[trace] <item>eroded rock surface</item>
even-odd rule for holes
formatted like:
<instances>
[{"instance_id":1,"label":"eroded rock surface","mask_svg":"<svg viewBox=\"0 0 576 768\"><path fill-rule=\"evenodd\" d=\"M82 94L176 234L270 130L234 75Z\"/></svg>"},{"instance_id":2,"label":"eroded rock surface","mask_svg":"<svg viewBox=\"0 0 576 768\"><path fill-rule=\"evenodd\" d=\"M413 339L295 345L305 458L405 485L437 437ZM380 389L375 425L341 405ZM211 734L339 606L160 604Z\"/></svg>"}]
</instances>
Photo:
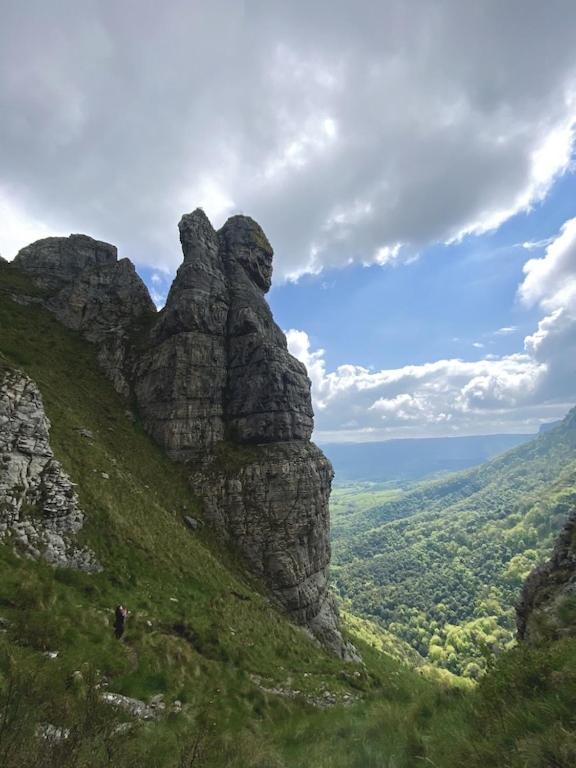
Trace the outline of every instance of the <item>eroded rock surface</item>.
<instances>
[{"instance_id":1,"label":"eroded rock surface","mask_svg":"<svg viewBox=\"0 0 576 768\"><path fill-rule=\"evenodd\" d=\"M215 231L204 213L198 210L183 217L179 226L184 257L168 296L166 305L152 328L149 347L136 366L135 391L146 428L165 448L172 457L179 460L198 459L224 439L253 444L310 439L313 427L310 385L304 366L289 354L284 334L275 323L264 295L270 288L273 250L259 225L247 216L233 216L219 232Z\"/></svg>"},{"instance_id":2,"label":"eroded rock surface","mask_svg":"<svg viewBox=\"0 0 576 768\"><path fill-rule=\"evenodd\" d=\"M42 558L54 565L88 571L96 571L101 569L90 551L75 544L74 537L82 527L84 519L73 484L54 455L49 442L50 423L45 413L40 393L35 383L23 373L0 364L0 539L11 537L17 552L36 558Z\"/></svg>"},{"instance_id":3,"label":"eroded rock surface","mask_svg":"<svg viewBox=\"0 0 576 768\"><path fill-rule=\"evenodd\" d=\"M16 266L32 275L36 285L46 292L45 305L66 326L82 332L87 339L97 344L100 363L111 379L117 391L126 396L130 394L131 340L130 334L137 322L154 316L156 309L143 282L128 259L117 260L116 247L81 234L67 237L53 237L40 240L21 250L13 261Z\"/></svg>"},{"instance_id":4,"label":"eroded rock surface","mask_svg":"<svg viewBox=\"0 0 576 768\"><path fill-rule=\"evenodd\" d=\"M183 217L179 225L184 260L171 287L165 306L151 330L147 349L140 358L135 369L134 389L145 428L166 450L171 457L178 460L198 459L225 437L224 418L224 395L227 374L226 329L228 306L228 291L219 250L218 238L206 216L201 212Z\"/></svg>"},{"instance_id":5,"label":"eroded rock surface","mask_svg":"<svg viewBox=\"0 0 576 768\"><path fill-rule=\"evenodd\" d=\"M204 501L206 519L241 553L251 570L265 583L274 599L297 622L309 628L317 638L341 656L348 657L352 651L341 641L336 610L327 587L330 556L328 501L332 476L331 464L310 441L313 428L310 383L304 366L289 354L285 336L274 320L264 296L271 286L273 250L260 226L247 216L234 216L217 232L201 209L182 217L179 228L184 259L171 288L164 309L155 315L146 289L127 260L117 261L114 247L80 236L42 240L21 251L14 263L32 274L37 284L47 292L46 305L68 326L79 330L98 345L100 361L119 392L135 397L144 427L174 460L189 462L193 487ZM139 322L143 329L136 341L132 328Z\"/></svg>"},{"instance_id":6,"label":"eroded rock surface","mask_svg":"<svg viewBox=\"0 0 576 768\"><path fill-rule=\"evenodd\" d=\"M323 643L342 656L350 652L343 645L334 604L328 588L328 571L330 560L329 519L328 503L333 469L321 451L312 442L293 442L264 444L242 452L216 456L192 477L195 490L204 500L205 517L240 551L251 569L263 582L278 602L296 622L309 627L312 632Z\"/></svg>"},{"instance_id":7,"label":"eroded rock surface","mask_svg":"<svg viewBox=\"0 0 576 768\"><path fill-rule=\"evenodd\" d=\"M557 639L564 636L576 636L576 509L570 515L566 524L555 545L551 559L543 565L536 568L526 580L517 610L518 639L531 643L547 639Z\"/></svg>"}]
</instances>

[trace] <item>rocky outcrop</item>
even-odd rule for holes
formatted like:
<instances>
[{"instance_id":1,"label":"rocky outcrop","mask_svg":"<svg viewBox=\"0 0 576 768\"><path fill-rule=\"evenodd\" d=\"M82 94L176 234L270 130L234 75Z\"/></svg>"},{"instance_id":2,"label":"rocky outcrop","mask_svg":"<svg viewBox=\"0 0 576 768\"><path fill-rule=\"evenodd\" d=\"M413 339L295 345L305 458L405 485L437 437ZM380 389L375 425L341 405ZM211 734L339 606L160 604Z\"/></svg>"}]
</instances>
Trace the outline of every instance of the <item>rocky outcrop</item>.
<instances>
[{"instance_id":1,"label":"rocky outcrop","mask_svg":"<svg viewBox=\"0 0 576 768\"><path fill-rule=\"evenodd\" d=\"M217 233L201 209L183 217L179 225L184 260L173 283L166 304L150 332L150 345L135 368L134 390L145 427L174 459L191 462L193 488L204 501L205 517L230 541L277 601L294 620L309 627L318 638L343 656L347 651L338 630L336 612L328 590L328 571L330 556L328 501L333 469L320 450L310 443L313 423L309 380L304 366L289 354L284 334L276 324L264 297L271 284L273 250L259 225L248 217L234 216Z\"/></svg>"},{"instance_id":2,"label":"rocky outcrop","mask_svg":"<svg viewBox=\"0 0 576 768\"><path fill-rule=\"evenodd\" d=\"M184 216L179 225L184 258L169 292L166 305L151 330L147 349L140 358L135 370L134 389L142 419L147 430L166 450L171 457L178 460L198 459L224 438L224 395L227 374L226 329L228 306L228 289L222 266L218 238L206 216L201 211L198 215Z\"/></svg>"},{"instance_id":3,"label":"rocky outcrop","mask_svg":"<svg viewBox=\"0 0 576 768\"><path fill-rule=\"evenodd\" d=\"M114 246L83 235L71 235L67 237L55 237L42 239L21 250L13 261L16 266L32 275L36 285L45 292L45 305L68 327L82 332L87 339L97 344L100 363L111 379L117 391L126 396L130 394L131 335L138 324L153 317L156 310L146 287L128 259L117 260L117 251Z\"/></svg>"},{"instance_id":4,"label":"rocky outcrop","mask_svg":"<svg viewBox=\"0 0 576 768\"><path fill-rule=\"evenodd\" d=\"M54 565L88 571L98 571L100 567L90 551L75 544L74 537L82 527L84 519L73 484L54 456L49 441L50 423L45 413L40 393L35 383L23 373L0 364L0 539L12 538L17 552L36 558L42 558Z\"/></svg>"},{"instance_id":5,"label":"rocky outcrop","mask_svg":"<svg viewBox=\"0 0 576 768\"><path fill-rule=\"evenodd\" d=\"M310 442L287 442L262 445L246 450L228 448L223 455L220 451L192 477L194 488L204 501L204 514L242 554L250 568L263 582L278 602L296 622L307 626L326 645L340 651L344 651L334 608L327 584L330 555L328 502L333 468L320 450Z\"/></svg>"},{"instance_id":6,"label":"rocky outcrop","mask_svg":"<svg viewBox=\"0 0 576 768\"><path fill-rule=\"evenodd\" d=\"M531 643L568 636L576 636L576 509L570 515L566 524L555 544L551 560L535 569L526 580L517 610L518 639Z\"/></svg>"},{"instance_id":7,"label":"rocky outcrop","mask_svg":"<svg viewBox=\"0 0 576 768\"><path fill-rule=\"evenodd\" d=\"M46 304L67 326L79 330L98 346L100 360L119 392L133 396L146 429L174 460L189 462L193 489L204 501L205 518L238 550L251 570L262 580L278 604L297 622L309 628L323 643L345 658L351 653L339 634L336 610L327 588L330 553L328 501L332 476L331 464L310 441L313 428L310 383L304 366L289 354L285 336L274 320L264 296L271 286L273 250L260 226L247 216L234 216L217 232L201 209L182 217L179 228L184 259L171 288L164 309L155 315L146 289L127 260L117 261L114 247L80 236L42 240L21 251L14 263L33 275L37 285L46 291ZM133 329L139 324L141 331L135 344Z\"/></svg>"},{"instance_id":8,"label":"rocky outcrop","mask_svg":"<svg viewBox=\"0 0 576 768\"><path fill-rule=\"evenodd\" d=\"M150 346L138 363L134 379L135 392L146 428L174 459L181 460L198 459L224 439L253 444L310 439L313 427L310 385L304 366L289 354L284 334L274 322L264 296L271 286L272 249L262 230L252 219L242 216L232 217L219 232L215 231L204 213L198 210L183 217L179 225L184 261L178 271L164 307L150 333Z\"/></svg>"},{"instance_id":9,"label":"rocky outcrop","mask_svg":"<svg viewBox=\"0 0 576 768\"><path fill-rule=\"evenodd\" d=\"M225 394L225 418L229 436L239 443L253 443L284 442L310 439L313 428L313 416L310 394L310 385L305 367L288 353L285 336L274 321L269 307L263 296L271 286L273 251L259 225L248 217L236 216L228 220L218 234L226 278L229 289L229 305L227 322L228 366L227 390Z\"/></svg>"}]
</instances>

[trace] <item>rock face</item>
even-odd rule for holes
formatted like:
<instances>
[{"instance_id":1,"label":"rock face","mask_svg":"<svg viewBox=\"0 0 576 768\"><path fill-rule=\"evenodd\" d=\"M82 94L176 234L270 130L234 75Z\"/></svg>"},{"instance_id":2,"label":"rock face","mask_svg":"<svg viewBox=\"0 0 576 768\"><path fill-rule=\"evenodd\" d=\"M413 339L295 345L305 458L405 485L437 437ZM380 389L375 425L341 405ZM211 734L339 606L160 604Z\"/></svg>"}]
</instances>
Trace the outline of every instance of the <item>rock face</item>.
<instances>
[{"instance_id":1,"label":"rock face","mask_svg":"<svg viewBox=\"0 0 576 768\"><path fill-rule=\"evenodd\" d=\"M243 443L285 442L295 440L309 440L313 429L313 415L310 396L310 385L305 367L288 353L285 336L275 323L264 297L271 284L273 251L260 227L251 218L236 215L228 220L218 234L226 278L229 289L229 305L227 323L228 378L225 396L225 416L228 434L233 440Z\"/></svg>"},{"instance_id":2,"label":"rock face","mask_svg":"<svg viewBox=\"0 0 576 768\"><path fill-rule=\"evenodd\" d=\"M252 571L261 579L278 602L296 622L309 627L315 636L341 656L348 652L339 633L337 617L327 583L330 554L328 502L333 468L320 450L309 441L263 444L244 452L213 456L211 462L192 475L195 490L204 500L204 514L239 550Z\"/></svg>"},{"instance_id":3,"label":"rock face","mask_svg":"<svg viewBox=\"0 0 576 768\"><path fill-rule=\"evenodd\" d=\"M328 501L332 476L331 464L310 440L313 428L310 383L304 366L289 354L285 336L274 321L265 296L271 285L273 251L261 227L247 216L233 216L218 233L200 209L182 217L179 228L184 259L171 288L164 309L156 315L146 290L128 260L117 261L114 247L79 235L42 240L21 251L14 263L34 276L36 284L47 291L47 306L68 326L79 330L98 346L100 361L120 392L135 398L144 427L174 460L189 462L193 489L204 501L205 518L240 552L248 566L265 584L273 597L294 620L310 629L323 643L345 658L350 652L339 634L336 610L327 588L330 556ZM136 323L144 327L135 344L133 329Z\"/></svg>"},{"instance_id":4,"label":"rock face","mask_svg":"<svg viewBox=\"0 0 576 768\"><path fill-rule=\"evenodd\" d=\"M171 457L178 460L196 459L202 456L224 437L224 392L226 385L226 328L228 305L228 291L222 265L217 236L205 215L200 213L183 217L179 226L184 258L169 293L166 305L151 330L147 350L138 361L134 378L134 389L145 428L166 450Z\"/></svg>"},{"instance_id":5,"label":"rock face","mask_svg":"<svg viewBox=\"0 0 576 768\"><path fill-rule=\"evenodd\" d=\"M547 639L557 639L564 636L576 636L576 509L570 515L566 524L555 545L551 559L531 573L525 583L517 611L518 639L530 643L535 643Z\"/></svg>"},{"instance_id":6,"label":"rock face","mask_svg":"<svg viewBox=\"0 0 576 768\"><path fill-rule=\"evenodd\" d=\"M179 225L184 260L173 283L166 304L150 332L150 345L135 368L134 389L144 425L174 460L191 461L193 488L204 501L205 517L238 549L253 572L264 582L273 596L295 621L307 626L327 645L343 656L347 652L338 630L336 613L328 591L328 569L330 558L328 501L332 476L331 464L310 441L313 425L309 380L303 365L289 354L284 334L275 323L264 297L271 284L273 250L259 225L248 217L234 216L217 233L201 209L183 217Z\"/></svg>"},{"instance_id":7,"label":"rock face","mask_svg":"<svg viewBox=\"0 0 576 768\"><path fill-rule=\"evenodd\" d=\"M81 529L84 517L79 508L78 499L71 481L55 458L49 443L50 423L45 413L40 393L35 383L23 373L0 365L0 540L11 536L17 551L27 556L42 558L55 565L87 571L98 571L100 567L90 551L76 546L73 537Z\"/></svg>"},{"instance_id":8,"label":"rock face","mask_svg":"<svg viewBox=\"0 0 576 768\"><path fill-rule=\"evenodd\" d=\"M117 260L117 251L114 246L83 235L72 235L66 238L44 238L22 249L15 258L14 264L32 275L37 286L46 292L46 305L66 326L82 332L87 339L97 344L100 363L112 380L117 391L126 396L130 394L129 372L132 362L129 358L130 332L138 321L145 321L157 312L147 289L128 259Z\"/></svg>"},{"instance_id":9,"label":"rock face","mask_svg":"<svg viewBox=\"0 0 576 768\"><path fill-rule=\"evenodd\" d=\"M309 440L313 426L309 381L304 366L288 353L285 336L274 322L263 294L270 289L272 268L272 248L260 227L249 217L234 216L216 233L203 212L199 210L183 217L179 226L184 259L171 288L166 304L150 333L151 344L136 367L135 392L146 428L174 459L181 460L198 459L223 439L252 444Z\"/></svg>"}]
</instances>

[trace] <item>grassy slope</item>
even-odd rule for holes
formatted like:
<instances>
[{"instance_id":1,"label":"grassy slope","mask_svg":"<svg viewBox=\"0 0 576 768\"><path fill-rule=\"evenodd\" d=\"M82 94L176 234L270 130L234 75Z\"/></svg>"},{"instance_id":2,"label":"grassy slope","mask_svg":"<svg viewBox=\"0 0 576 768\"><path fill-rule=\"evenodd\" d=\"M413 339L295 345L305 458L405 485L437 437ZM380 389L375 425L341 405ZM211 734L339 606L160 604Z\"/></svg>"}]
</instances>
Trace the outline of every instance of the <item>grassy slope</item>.
<instances>
[{"instance_id":1,"label":"grassy slope","mask_svg":"<svg viewBox=\"0 0 576 768\"><path fill-rule=\"evenodd\" d=\"M66 675L88 661L110 679L112 690L145 698L157 693L186 702L193 712L209 710L214 721L246 721L260 711L266 698L252 683L248 674L259 674L269 686L283 683L314 696L326 690L342 693L350 689L348 667L323 653L304 633L281 617L228 553L218 547L206 530L192 534L184 525L183 514L200 515L187 486L184 468L169 462L143 432L95 364L94 350L74 333L62 328L49 314L33 306L22 306L0 293L0 352L4 361L27 372L39 384L51 425L51 445L78 488L81 505L88 520L80 537L95 550L105 572L89 576L15 558L9 546L0 546L0 614L11 622L7 641L38 651L59 650L55 665ZM125 643L115 642L110 625L113 606L122 601L132 611ZM22 279L12 268L0 266L0 284L5 290ZM375 684L363 670L353 684L368 687ZM94 442L80 435L80 428L91 430Z\"/></svg>"},{"instance_id":2,"label":"grassy slope","mask_svg":"<svg viewBox=\"0 0 576 768\"><path fill-rule=\"evenodd\" d=\"M576 432L569 417L564 425L477 468L441 481L422 484L404 494L366 510L366 497L361 508L344 513L336 506L334 522L334 579L340 592L356 612L381 619L390 630L412 644L421 654L453 671L475 676L486 663L486 653L508 645L514 636L513 606L524 579L533 566L547 556L553 541L576 498Z\"/></svg>"},{"instance_id":3,"label":"grassy slope","mask_svg":"<svg viewBox=\"0 0 576 768\"><path fill-rule=\"evenodd\" d=\"M192 535L182 524L182 512L199 513L188 491L183 469L168 462L126 413L126 407L96 368L92 349L42 311L12 303L1 290L21 279L13 270L0 264L0 351L4 360L25 370L39 383L52 424L52 445L75 482L88 520L83 536L105 566L103 574L87 576L14 557L9 546L0 546L0 616L10 619L9 631L0 633L0 764L5 768L56 768L230 766L246 768L366 768L388 766L407 768L426 763L440 768L505 766L573 765L556 758L571 750L570 719L575 699L573 681L565 668L574 658L572 645L555 659L546 651L539 662L508 663L506 674L486 678L501 687L486 694L427 679L380 651L400 648L368 623L351 618L350 631L362 653L366 666L345 665L325 656L306 636L276 613L235 561L203 532ZM122 716L100 703L95 685L105 675L110 689L146 698L159 692L185 703L183 713L121 733L116 730ZM317 710L300 698L287 699L264 692L252 683L250 672L261 675L267 688L276 684L316 695L328 691L360 697L354 706ZM111 610L121 600L132 610L126 642L118 643L111 636ZM60 746L36 738L38 721L69 726L71 736ZM535 756L546 749L556 762L519 762L517 744L520 734ZM94 443L79 435L79 426L93 431ZM571 683L557 692L558 674ZM44 650L59 650L58 659L45 658ZM478 718L484 718L484 736L477 733ZM496 704L498 721L489 720Z\"/></svg>"}]
</instances>

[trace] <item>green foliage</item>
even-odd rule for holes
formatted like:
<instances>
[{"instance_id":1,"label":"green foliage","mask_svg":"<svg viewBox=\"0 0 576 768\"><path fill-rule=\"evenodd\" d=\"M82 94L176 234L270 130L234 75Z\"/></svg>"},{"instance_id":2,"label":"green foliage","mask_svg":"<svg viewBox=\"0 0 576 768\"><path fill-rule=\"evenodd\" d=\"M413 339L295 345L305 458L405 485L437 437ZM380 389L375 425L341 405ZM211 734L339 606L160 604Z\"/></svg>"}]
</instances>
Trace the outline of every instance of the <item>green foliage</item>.
<instances>
[{"instance_id":1,"label":"green foliage","mask_svg":"<svg viewBox=\"0 0 576 768\"><path fill-rule=\"evenodd\" d=\"M197 717L204 712L231 739L249 722L267 716L275 705L262 696L249 675L258 674L269 687L286 684L311 696L327 690L344 693L350 685L339 675L349 666L323 652L307 634L284 619L261 592L258 584L213 537L206 526L192 533L183 522L185 513L201 519L202 511L191 494L185 468L169 461L144 433L137 419L98 368L93 348L77 334L67 330L39 306L14 303L4 294L16 279L21 290L23 278L11 267L0 265L0 353L3 365L20 367L38 383L51 424L51 446L76 485L86 522L78 538L93 550L104 569L102 573L87 575L16 557L8 543L0 545L0 616L10 623L2 637L10 649L43 659L43 664L54 664L41 654L57 650L59 671L68 676L87 663L108 679L112 691L145 699L162 692L168 702L177 699L185 702L186 716ZM124 602L130 611L126 634L121 644L113 637L112 626L114 605ZM83 436L80 430L89 430L94 439Z\"/></svg>"},{"instance_id":2,"label":"green foliage","mask_svg":"<svg viewBox=\"0 0 576 768\"><path fill-rule=\"evenodd\" d=\"M356 509L343 509L341 498L354 497L356 489L340 490L337 504L333 506L333 581L340 595L355 612L380 621L388 631L398 636L431 662L455 673L475 678L487 667L491 656L512 644L515 634L514 606L525 578L535 565L548 556L553 542L576 499L576 432L569 417L565 424L481 466L438 482L424 483L382 502L376 495L374 505L367 509L369 489L363 489Z\"/></svg>"},{"instance_id":3,"label":"green foliage","mask_svg":"<svg viewBox=\"0 0 576 768\"><path fill-rule=\"evenodd\" d=\"M0 765L4 768L219 768L377 768L413 768L418 765L478 768L567 768L574 764L575 641L531 651L523 648L495 659L488 642L484 654L468 653L466 671L473 678L488 659L493 668L476 687L462 684L444 669L434 670L408 645L373 622L347 615L347 630L362 654L364 665L346 664L327 656L308 636L280 616L237 562L213 540L206 528L192 534L183 523L184 513L201 518L201 511L189 491L185 470L165 459L98 369L92 348L37 307L12 303L5 293L26 288L26 278L0 263L0 364L22 367L39 385L52 426L51 439L56 455L76 484L87 522L81 536L105 567L101 574L87 575L16 557L8 543L0 546ZM513 591L524 570L539 555L542 532L552 535L556 526L551 510L560 518L570 500L570 485L556 488L555 508L545 498L515 512L489 516L489 499L485 499L485 523L508 542L510 556L502 559L502 589ZM462 653L462 646L497 634L507 624L500 593L483 588L465 643L458 622L428 625L416 613L419 643L429 633L428 647L439 645L443 652ZM145 699L162 692L168 711L158 722L137 722L101 701L105 689ZM436 529L435 549L417 545L417 532L392 527L398 548L403 540L430 564L441 562L452 542L439 536L450 520L448 512ZM111 624L114 605L125 602L131 612L123 642L114 639ZM354 703L321 709L308 702L326 695L351 697ZM412 518L426 530L441 513L440 506ZM403 501L381 488L383 505L379 525L386 525L387 506ZM241 460L222 446L221 462ZM170 710L175 699L184 705L179 715ZM450 592L441 594L449 618ZM359 540L352 539L349 550L357 557ZM91 430L94 440L81 436L80 428ZM365 500L349 513L365 512ZM442 497L435 487L429 505ZM462 557L459 580L466 574ZM346 564L341 560L339 582Z\"/></svg>"}]
</instances>

